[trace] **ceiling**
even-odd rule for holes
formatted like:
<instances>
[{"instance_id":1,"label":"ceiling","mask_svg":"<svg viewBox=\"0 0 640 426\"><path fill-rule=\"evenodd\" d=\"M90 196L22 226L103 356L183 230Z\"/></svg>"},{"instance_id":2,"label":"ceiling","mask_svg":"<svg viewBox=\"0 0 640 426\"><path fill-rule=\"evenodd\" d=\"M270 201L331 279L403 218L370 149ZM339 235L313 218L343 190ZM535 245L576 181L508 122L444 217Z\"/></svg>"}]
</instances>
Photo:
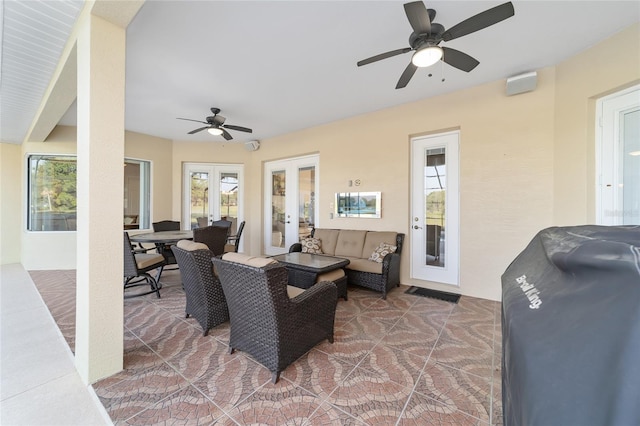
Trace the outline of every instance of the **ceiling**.
<instances>
[{"instance_id":1,"label":"ceiling","mask_svg":"<svg viewBox=\"0 0 640 426\"><path fill-rule=\"evenodd\" d=\"M210 107L220 107L229 124L253 128L253 135L231 130L235 141L259 140L377 110L450 92L553 65L640 21L640 1L514 1L515 16L481 31L441 44L464 52L480 61L480 65L468 74L442 63L418 71L405 89L395 90L395 84L412 56L408 53L361 67L356 66L357 61L387 51L406 47L411 30L403 9L403 1L147 1L127 29L126 98L125 126L128 130L180 141L201 141L224 142L223 136L213 136L204 131L191 136L186 133L202 125L175 119L179 117L202 120L210 114ZM2 112L1 141L21 143L37 109L19 108L5 101L5 94L16 84L5 75L7 40L17 40L15 26L8 26L6 10L3 37L1 100ZM425 2L438 13L435 21L448 28L469 17L501 3L497 1L449 1ZM75 125L75 105L61 119L61 124ZM79 2L22 2L60 7ZM27 119L5 119L7 109ZM43 72L46 86L52 73ZM16 1L4 0L5 10ZM46 26L37 32L50 32Z\"/></svg>"}]
</instances>

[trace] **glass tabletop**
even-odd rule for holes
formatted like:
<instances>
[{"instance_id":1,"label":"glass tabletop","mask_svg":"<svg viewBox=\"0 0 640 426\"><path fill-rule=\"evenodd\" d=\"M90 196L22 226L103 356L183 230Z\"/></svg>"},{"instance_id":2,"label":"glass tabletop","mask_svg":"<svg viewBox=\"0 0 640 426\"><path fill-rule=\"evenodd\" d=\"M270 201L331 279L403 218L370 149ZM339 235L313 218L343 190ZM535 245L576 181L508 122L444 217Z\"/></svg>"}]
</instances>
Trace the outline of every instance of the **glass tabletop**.
<instances>
[{"instance_id":1,"label":"glass tabletop","mask_svg":"<svg viewBox=\"0 0 640 426\"><path fill-rule=\"evenodd\" d=\"M176 242L184 239L189 240L193 239L193 232L190 230L179 230L177 231L162 231L146 233L134 234L130 234L130 240L134 242L161 243L167 243Z\"/></svg>"},{"instance_id":2,"label":"glass tabletop","mask_svg":"<svg viewBox=\"0 0 640 426\"><path fill-rule=\"evenodd\" d=\"M274 256L272 258L280 262L303 266L313 268L321 269L335 265L344 263L348 264L349 263L348 259L341 258L323 255L310 254L310 253L293 252Z\"/></svg>"}]
</instances>

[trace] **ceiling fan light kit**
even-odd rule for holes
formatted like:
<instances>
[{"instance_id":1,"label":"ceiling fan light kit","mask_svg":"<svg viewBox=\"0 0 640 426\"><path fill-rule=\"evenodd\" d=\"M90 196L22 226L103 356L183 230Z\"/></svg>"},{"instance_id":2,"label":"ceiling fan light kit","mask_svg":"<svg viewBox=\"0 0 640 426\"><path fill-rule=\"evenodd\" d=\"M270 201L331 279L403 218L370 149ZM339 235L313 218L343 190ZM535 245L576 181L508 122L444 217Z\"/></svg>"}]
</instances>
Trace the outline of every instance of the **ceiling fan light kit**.
<instances>
[{"instance_id":1,"label":"ceiling fan light kit","mask_svg":"<svg viewBox=\"0 0 640 426\"><path fill-rule=\"evenodd\" d=\"M438 46L442 41L447 42L483 29L513 16L515 12L511 2L505 3L475 15L446 30L444 26L434 21L437 12L433 9L427 9L421 0L404 4L405 13L413 31L409 38L409 47L394 50L376 55L358 62L356 66L361 66L402 54L414 51L411 61L405 69L397 83L396 89L406 87L418 68L428 67L441 60L449 65L466 72L473 70L480 63L476 59L467 54L452 48Z\"/></svg>"},{"instance_id":2,"label":"ceiling fan light kit","mask_svg":"<svg viewBox=\"0 0 640 426\"><path fill-rule=\"evenodd\" d=\"M223 130L217 127L211 127L207 129L208 133L212 134L210 135L218 136L223 134Z\"/></svg>"},{"instance_id":3,"label":"ceiling fan light kit","mask_svg":"<svg viewBox=\"0 0 640 426\"><path fill-rule=\"evenodd\" d=\"M442 49L437 46L428 46L416 51L413 55L411 60L413 64L418 67L428 67L438 62L442 58L443 54Z\"/></svg>"}]
</instances>

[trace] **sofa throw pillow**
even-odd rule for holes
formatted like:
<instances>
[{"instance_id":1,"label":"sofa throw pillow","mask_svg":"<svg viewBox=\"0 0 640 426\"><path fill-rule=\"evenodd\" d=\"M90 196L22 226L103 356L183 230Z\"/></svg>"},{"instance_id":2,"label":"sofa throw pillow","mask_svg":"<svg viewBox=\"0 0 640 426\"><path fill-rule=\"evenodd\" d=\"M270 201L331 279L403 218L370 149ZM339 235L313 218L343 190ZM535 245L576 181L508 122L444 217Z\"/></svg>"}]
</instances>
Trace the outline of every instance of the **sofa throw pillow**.
<instances>
[{"instance_id":1,"label":"sofa throw pillow","mask_svg":"<svg viewBox=\"0 0 640 426\"><path fill-rule=\"evenodd\" d=\"M387 243L381 242L368 259L369 261L373 261L378 263L382 263L383 259L387 254L395 252L397 247L393 245Z\"/></svg>"},{"instance_id":2,"label":"sofa throw pillow","mask_svg":"<svg viewBox=\"0 0 640 426\"><path fill-rule=\"evenodd\" d=\"M302 250L303 253L319 254L323 254L321 240L317 238L312 237L308 237L301 240Z\"/></svg>"}]
</instances>

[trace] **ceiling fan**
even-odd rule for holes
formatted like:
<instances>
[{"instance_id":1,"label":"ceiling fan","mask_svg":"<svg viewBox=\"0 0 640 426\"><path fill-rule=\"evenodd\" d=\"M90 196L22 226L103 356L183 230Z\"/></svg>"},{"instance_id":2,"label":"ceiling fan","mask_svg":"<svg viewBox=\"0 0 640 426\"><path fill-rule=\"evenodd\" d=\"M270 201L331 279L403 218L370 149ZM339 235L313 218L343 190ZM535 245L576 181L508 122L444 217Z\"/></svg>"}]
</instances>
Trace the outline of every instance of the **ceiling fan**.
<instances>
[{"instance_id":1,"label":"ceiling fan","mask_svg":"<svg viewBox=\"0 0 640 426\"><path fill-rule=\"evenodd\" d=\"M418 67L428 67L441 60L450 65L466 72L473 70L479 63L476 59L460 51L451 48L438 46L443 41L449 41L472 33L493 25L514 15L514 8L510 1L475 15L461 22L447 30L440 24L433 22L437 12L433 9L427 9L421 0L404 4L405 13L413 30L409 38L409 47L393 50L359 61L356 66L361 66L411 51L415 51L410 62L402 74L396 86L397 89L406 87Z\"/></svg>"},{"instance_id":2,"label":"ceiling fan","mask_svg":"<svg viewBox=\"0 0 640 426\"><path fill-rule=\"evenodd\" d=\"M208 126L201 127L188 132L188 134L194 134L206 129L211 135L222 135L227 140L231 140L232 136L228 133L226 129L252 133L252 129L240 126L225 124L226 118L218 114L222 111L218 108L212 107L211 111L214 115L206 117L206 121L197 120L185 118L177 118L177 119L196 122L205 124Z\"/></svg>"}]
</instances>

